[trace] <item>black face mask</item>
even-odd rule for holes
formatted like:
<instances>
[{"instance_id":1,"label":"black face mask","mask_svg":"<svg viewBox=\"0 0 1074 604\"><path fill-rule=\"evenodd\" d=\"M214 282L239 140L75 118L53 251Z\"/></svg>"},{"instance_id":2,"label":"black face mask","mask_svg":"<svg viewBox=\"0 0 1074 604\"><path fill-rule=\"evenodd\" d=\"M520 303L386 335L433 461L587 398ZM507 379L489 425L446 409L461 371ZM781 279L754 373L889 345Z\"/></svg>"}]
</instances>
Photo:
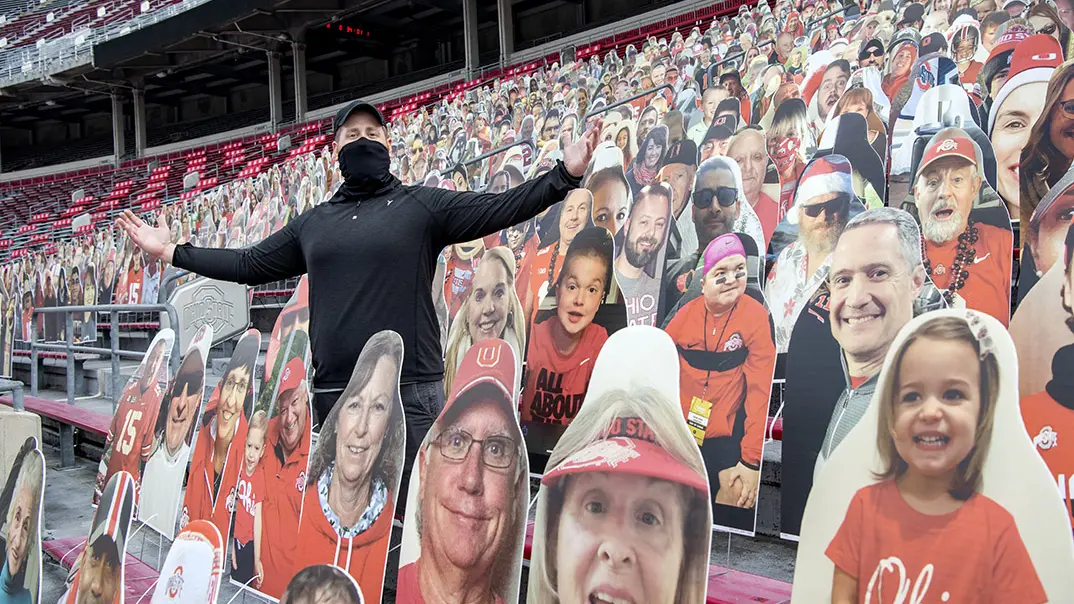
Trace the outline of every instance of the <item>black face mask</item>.
<instances>
[{"instance_id":1,"label":"black face mask","mask_svg":"<svg viewBox=\"0 0 1074 604\"><path fill-rule=\"evenodd\" d=\"M387 148L380 143L366 138L360 138L343 146L339 152L339 163L341 172L348 186L365 189L377 187L390 177L390 158Z\"/></svg>"}]
</instances>

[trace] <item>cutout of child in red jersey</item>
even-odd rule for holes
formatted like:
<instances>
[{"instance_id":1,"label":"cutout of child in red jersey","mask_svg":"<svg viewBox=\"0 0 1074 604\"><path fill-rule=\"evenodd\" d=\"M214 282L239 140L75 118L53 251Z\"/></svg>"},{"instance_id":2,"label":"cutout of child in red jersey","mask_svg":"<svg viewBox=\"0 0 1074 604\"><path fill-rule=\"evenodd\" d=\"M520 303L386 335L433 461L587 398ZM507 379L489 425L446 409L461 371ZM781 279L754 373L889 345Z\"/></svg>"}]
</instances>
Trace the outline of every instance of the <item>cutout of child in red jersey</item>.
<instances>
[{"instance_id":1,"label":"cutout of child in red jersey","mask_svg":"<svg viewBox=\"0 0 1074 604\"><path fill-rule=\"evenodd\" d=\"M1013 343L999 320L977 310L954 309L928 312L903 327L888 353L872 405L818 474L803 520L793 597L805 601L901 603L914 602L1037 603L1061 601L1074 587L1068 568L1074 563L1074 544L1054 485L1018 420Z\"/></svg>"},{"instance_id":2,"label":"cutout of child in red jersey","mask_svg":"<svg viewBox=\"0 0 1074 604\"><path fill-rule=\"evenodd\" d=\"M593 321L609 292L614 279L612 266L613 238L603 227L588 227L576 236L568 249L561 272L554 286L556 305L555 314L534 324L528 346L527 367L522 398L521 421L566 425L574 418L584 398L598 352L608 337L608 330Z\"/></svg>"}]
</instances>

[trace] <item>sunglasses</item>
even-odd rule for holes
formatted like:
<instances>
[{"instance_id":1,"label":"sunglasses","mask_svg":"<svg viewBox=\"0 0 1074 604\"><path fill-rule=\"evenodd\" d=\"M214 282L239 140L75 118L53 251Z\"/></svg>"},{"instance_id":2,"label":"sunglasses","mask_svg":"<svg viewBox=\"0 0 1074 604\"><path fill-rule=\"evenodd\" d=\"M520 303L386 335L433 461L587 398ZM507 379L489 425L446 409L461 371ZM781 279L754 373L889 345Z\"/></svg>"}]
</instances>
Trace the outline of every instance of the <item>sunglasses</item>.
<instances>
[{"instance_id":1,"label":"sunglasses","mask_svg":"<svg viewBox=\"0 0 1074 604\"><path fill-rule=\"evenodd\" d=\"M738 200L738 190L733 187L718 187L714 190L710 189L701 189L694 192L693 199L694 206L700 209L706 209L712 206L714 198L721 207L730 207Z\"/></svg>"},{"instance_id":2,"label":"sunglasses","mask_svg":"<svg viewBox=\"0 0 1074 604\"><path fill-rule=\"evenodd\" d=\"M1042 34L1051 35L1055 33L1058 27L1053 23L1051 23L1036 30L1036 34Z\"/></svg>"},{"instance_id":3,"label":"sunglasses","mask_svg":"<svg viewBox=\"0 0 1074 604\"><path fill-rule=\"evenodd\" d=\"M835 214L840 214L845 212L849 203L849 197L841 196L834 199L814 205L803 205L802 208L806 215L812 218L817 218L823 211L828 216Z\"/></svg>"}]
</instances>

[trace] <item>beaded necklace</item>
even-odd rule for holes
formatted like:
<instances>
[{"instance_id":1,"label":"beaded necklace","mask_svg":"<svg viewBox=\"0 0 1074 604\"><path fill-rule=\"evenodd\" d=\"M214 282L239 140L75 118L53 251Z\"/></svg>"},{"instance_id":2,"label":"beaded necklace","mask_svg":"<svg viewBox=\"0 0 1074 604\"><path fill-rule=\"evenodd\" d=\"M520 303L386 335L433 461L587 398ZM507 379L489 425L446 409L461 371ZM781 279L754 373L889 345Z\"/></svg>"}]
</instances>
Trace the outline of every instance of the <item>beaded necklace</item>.
<instances>
[{"instance_id":1,"label":"beaded necklace","mask_svg":"<svg viewBox=\"0 0 1074 604\"><path fill-rule=\"evenodd\" d=\"M951 279L947 288L942 293L949 306L952 304L956 292L964 287L965 283L969 276L968 266L972 264L976 257L976 250L975 246L979 238L979 232L973 222L969 222L966 229L959 235L956 255L950 267ZM947 270L942 264L938 264L934 270L927 255L925 238L922 236L921 240L923 263L928 277L932 280L933 274L942 275L947 274Z\"/></svg>"}]
</instances>

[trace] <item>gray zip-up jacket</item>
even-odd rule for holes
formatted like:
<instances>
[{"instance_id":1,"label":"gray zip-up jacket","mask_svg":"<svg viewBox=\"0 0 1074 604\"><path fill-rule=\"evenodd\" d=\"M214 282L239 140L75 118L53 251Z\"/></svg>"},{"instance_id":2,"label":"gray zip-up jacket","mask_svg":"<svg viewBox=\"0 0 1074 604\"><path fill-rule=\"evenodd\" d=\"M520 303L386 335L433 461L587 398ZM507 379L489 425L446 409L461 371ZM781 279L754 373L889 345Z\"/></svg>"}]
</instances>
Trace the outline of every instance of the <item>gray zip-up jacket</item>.
<instances>
[{"instance_id":1,"label":"gray zip-up jacket","mask_svg":"<svg viewBox=\"0 0 1074 604\"><path fill-rule=\"evenodd\" d=\"M846 386L838 401L828 426L814 470L814 478L818 475L821 468L835 449L863 417L869 405L877 386L879 373L875 374L855 389L851 387L850 378L844 358L840 354Z\"/></svg>"}]
</instances>

